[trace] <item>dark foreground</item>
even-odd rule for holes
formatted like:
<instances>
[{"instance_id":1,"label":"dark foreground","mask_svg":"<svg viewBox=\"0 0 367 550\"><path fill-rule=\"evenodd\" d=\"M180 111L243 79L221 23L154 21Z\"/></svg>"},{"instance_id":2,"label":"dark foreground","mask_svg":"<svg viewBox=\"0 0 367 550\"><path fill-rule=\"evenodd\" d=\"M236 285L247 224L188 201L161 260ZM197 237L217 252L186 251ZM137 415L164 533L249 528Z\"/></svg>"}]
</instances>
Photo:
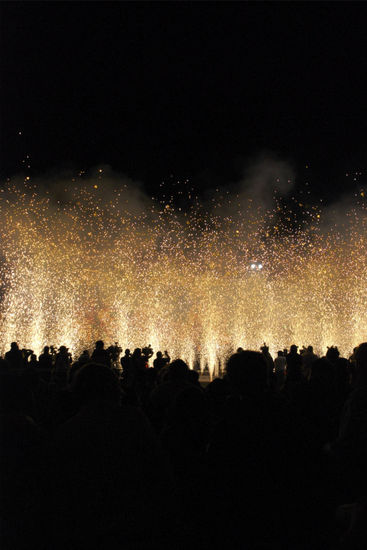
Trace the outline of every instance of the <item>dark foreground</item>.
<instances>
[{"instance_id":1,"label":"dark foreground","mask_svg":"<svg viewBox=\"0 0 367 550\"><path fill-rule=\"evenodd\" d=\"M122 378L109 366L89 361L79 361L64 369L46 368L40 364L14 365L11 360L1 360L1 545L2 550L121 549L185 548L304 549L357 549L366 547L367 385L367 344L362 344L349 361L332 353L327 357L303 361L297 352L286 359L286 370L277 369L265 353L239 351L229 359L225 376L202 387L196 374L182 360L168 361L154 368L140 368L127 360Z\"/></svg>"}]
</instances>

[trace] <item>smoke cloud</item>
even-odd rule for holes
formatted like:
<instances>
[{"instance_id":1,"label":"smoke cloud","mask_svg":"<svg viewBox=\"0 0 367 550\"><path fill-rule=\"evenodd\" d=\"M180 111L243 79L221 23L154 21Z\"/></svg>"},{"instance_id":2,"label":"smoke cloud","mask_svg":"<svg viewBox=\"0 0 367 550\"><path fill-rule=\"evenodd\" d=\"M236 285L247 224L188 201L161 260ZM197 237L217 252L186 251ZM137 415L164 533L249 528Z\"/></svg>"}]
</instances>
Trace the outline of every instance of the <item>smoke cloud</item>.
<instances>
[{"instance_id":1,"label":"smoke cloud","mask_svg":"<svg viewBox=\"0 0 367 550\"><path fill-rule=\"evenodd\" d=\"M250 198L257 204L261 204L266 207L270 206L273 201L274 191L283 196L287 196L294 187L295 183L295 175L294 170L289 162L277 158L273 155L267 154L263 154L245 167L243 178L240 183L240 193L243 198Z\"/></svg>"}]
</instances>

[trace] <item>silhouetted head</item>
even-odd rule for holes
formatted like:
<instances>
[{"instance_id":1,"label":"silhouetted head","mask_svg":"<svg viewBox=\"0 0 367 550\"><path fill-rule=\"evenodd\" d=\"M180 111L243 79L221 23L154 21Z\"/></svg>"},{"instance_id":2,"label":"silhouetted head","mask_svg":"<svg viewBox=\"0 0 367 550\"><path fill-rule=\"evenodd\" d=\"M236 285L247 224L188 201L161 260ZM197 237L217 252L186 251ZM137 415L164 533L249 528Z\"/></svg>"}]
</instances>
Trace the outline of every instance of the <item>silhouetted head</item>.
<instances>
[{"instance_id":1,"label":"silhouetted head","mask_svg":"<svg viewBox=\"0 0 367 550\"><path fill-rule=\"evenodd\" d=\"M62 355L63 354L67 353L68 349L69 348L65 348L67 347L63 345L61 347L60 345L59 351Z\"/></svg>"},{"instance_id":2,"label":"silhouetted head","mask_svg":"<svg viewBox=\"0 0 367 550\"><path fill-rule=\"evenodd\" d=\"M43 349L43 353L46 354L50 353L49 352L49 348L50 350L49 346L45 346Z\"/></svg>"},{"instance_id":3,"label":"silhouetted head","mask_svg":"<svg viewBox=\"0 0 367 550\"><path fill-rule=\"evenodd\" d=\"M291 345L290 349L290 353L295 354L297 353L298 347L297 345Z\"/></svg>"},{"instance_id":4,"label":"silhouetted head","mask_svg":"<svg viewBox=\"0 0 367 550\"><path fill-rule=\"evenodd\" d=\"M356 370L356 380L358 385L365 386L367 385L367 342L360 344L355 352Z\"/></svg>"},{"instance_id":5,"label":"silhouetted head","mask_svg":"<svg viewBox=\"0 0 367 550\"><path fill-rule=\"evenodd\" d=\"M97 401L106 401L118 405L120 402L121 393L118 379L112 370L106 366L94 363L90 363L80 368L76 373L73 386L74 391L82 403Z\"/></svg>"},{"instance_id":6,"label":"silhouetted head","mask_svg":"<svg viewBox=\"0 0 367 550\"><path fill-rule=\"evenodd\" d=\"M277 352L278 357L280 357L284 356L284 352L280 350L280 351Z\"/></svg>"},{"instance_id":7,"label":"silhouetted head","mask_svg":"<svg viewBox=\"0 0 367 550\"><path fill-rule=\"evenodd\" d=\"M309 353L313 353L313 346L309 345L307 348L307 350Z\"/></svg>"},{"instance_id":8,"label":"silhouetted head","mask_svg":"<svg viewBox=\"0 0 367 550\"><path fill-rule=\"evenodd\" d=\"M329 346L326 354L326 358L332 363L338 360L340 354L338 348L335 346L331 346L330 348Z\"/></svg>"},{"instance_id":9,"label":"silhouetted head","mask_svg":"<svg viewBox=\"0 0 367 550\"><path fill-rule=\"evenodd\" d=\"M16 351L14 350L19 350L19 347L17 342L12 342L10 348L11 346L11 350Z\"/></svg>"},{"instance_id":10,"label":"silhouetted head","mask_svg":"<svg viewBox=\"0 0 367 550\"><path fill-rule=\"evenodd\" d=\"M104 348L104 342L101 340L100 340L95 343L95 348L98 350L100 350Z\"/></svg>"},{"instance_id":11,"label":"silhouetted head","mask_svg":"<svg viewBox=\"0 0 367 550\"><path fill-rule=\"evenodd\" d=\"M141 348L135 348L133 354L134 357L139 357L141 356L141 352L142 352Z\"/></svg>"},{"instance_id":12,"label":"silhouetted head","mask_svg":"<svg viewBox=\"0 0 367 550\"><path fill-rule=\"evenodd\" d=\"M125 349L125 352L124 352L126 356L129 356L130 354L130 349Z\"/></svg>"},{"instance_id":13,"label":"silhouetted head","mask_svg":"<svg viewBox=\"0 0 367 550\"><path fill-rule=\"evenodd\" d=\"M160 351L159 350L156 354L157 358L162 358L163 356L162 352Z\"/></svg>"},{"instance_id":14,"label":"silhouetted head","mask_svg":"<svg viewBox=\"0 0 367 550\"><path fill-rule=\"evenodd\" d=\"M355 355L356 353L356 359L357 367L365 369L367 369L367 342L360 344L356 350Z\"/></svg>"},{"instance_id":15,"label":"silhouetted head","mask_svg":"<svg viewBox=\"0 0 367 550\"><path fill-rule=\"evenodd\" d=\"M189 369L188 375L188 379L192 384L201 386L200 385L199 380L199 373L198 371Z\"/></svg>"},{"instance_id":16,"label":"silhouetted head","mask_svg":"<svg viewBox=\"0 0 367 550\"><path fill-rule=\"evenodd\" d=\"M241 394L262 392L265 389L267 381L267 367L266 362L263 356L260 352L250 351L246 350L246 351L232 355L227 362L227 366L226 371L229 382L233 389Z\"/></svg>"},{"instance_id":17,"label":"silhouetted head","mask_svg":"<svg viewBox=\"0 0 367 550\"><path fill-rule=\"evenodd\" d=\"M180 359L175 359L177 360L172 361L169 366L169 372L168 370L170 380L180 381L183 380L188 380L189 372L189 368L187 364L182 360Z\"/></svg>"},{"instance_id":18,"label":"silhouetted head","mask_svg":"<svg viewBox=\"0 0 367 550\"><path fill-rule=\"evenodd\" d=\"M87 363L90 359L90 355L88 350L84 350L80 356L78 360L79 365Z\"/></svg>"}]
</instances>

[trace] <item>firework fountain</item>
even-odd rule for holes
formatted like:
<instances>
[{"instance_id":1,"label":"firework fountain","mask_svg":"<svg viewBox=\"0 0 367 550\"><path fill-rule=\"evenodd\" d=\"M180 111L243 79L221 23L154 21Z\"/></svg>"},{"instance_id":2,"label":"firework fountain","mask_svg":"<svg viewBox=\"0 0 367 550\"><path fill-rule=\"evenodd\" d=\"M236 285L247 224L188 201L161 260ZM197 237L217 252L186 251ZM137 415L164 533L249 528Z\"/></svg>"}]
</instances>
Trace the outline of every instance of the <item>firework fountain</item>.
<instances>
[{"instance_id":1,"label":"firework fountain","mask_svg":"<svg viewBox=\"0 0 367 550\"><path fill-rule=\"evenodd\" d=\"M210 210L203 207L187 186L181 193L181 203L175 199L145 201L144 207L133 208L129 201L130 191L125 186L106 193L102 179L68 187L59 202L27 181L24 185L9 184L1 193L0 335L1 353L14 340L38 353L45 344L67 345L74 354L102 337L108 344L117 341L126 348L151 344L155 350L168 349L172 357L182 357L192 366L197 361L213 373L228 354L239 346L257 349L266 341L272 352L294 343L301 345L313 344L317 352L325 352L327 345L336 344L345 355L367 337L367 224L363 193L359 193L355 203L331 224L324 223L326 215L319 206L305 205L294 198L290 206L276 198L271 209L264 208L250 198L215 193Z\"/></svg>"}]
</instances>

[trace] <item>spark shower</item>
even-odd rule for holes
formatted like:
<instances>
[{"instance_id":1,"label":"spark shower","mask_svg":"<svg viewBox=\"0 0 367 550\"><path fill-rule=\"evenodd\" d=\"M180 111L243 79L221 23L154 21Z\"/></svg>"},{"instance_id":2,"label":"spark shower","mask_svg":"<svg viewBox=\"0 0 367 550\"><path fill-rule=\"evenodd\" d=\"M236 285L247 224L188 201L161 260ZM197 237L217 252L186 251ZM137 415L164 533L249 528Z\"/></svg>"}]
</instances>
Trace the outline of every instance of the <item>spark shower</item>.
<instances>
[{"instance_id":1,"label":"spark shower","mask_svg":"<svg viewBox=\"0 0 367 550\"><path fill-rule=\"evenodd\" d=\"M353 204L326 224L326 214L319 205L307 205L294 198L290 205L275 197L272 208L265 208L249 197L216 192L209 208L203 205L186 185L174 199L136 202L127 186L106 191L103 182L96 180L65 188L57 201L28 181L21 185L11 184L0 193L1 232L0 285L0 340L3 353L14 340L38 353L45 344L67 345L73 353L78 353L101 338L108 344L118 341L122 347L141 347L150 343L155 351L168 349L172 357L182 357L192 366L197 361L213 373L229 353L239 347L258 349L265 341L273 352L296 342L299 346L313 344L317 352L326 352L326 345L337 345L345 355L367 338L367 222L363 193L358 194Z\"/></svg>"}]
</instances>

